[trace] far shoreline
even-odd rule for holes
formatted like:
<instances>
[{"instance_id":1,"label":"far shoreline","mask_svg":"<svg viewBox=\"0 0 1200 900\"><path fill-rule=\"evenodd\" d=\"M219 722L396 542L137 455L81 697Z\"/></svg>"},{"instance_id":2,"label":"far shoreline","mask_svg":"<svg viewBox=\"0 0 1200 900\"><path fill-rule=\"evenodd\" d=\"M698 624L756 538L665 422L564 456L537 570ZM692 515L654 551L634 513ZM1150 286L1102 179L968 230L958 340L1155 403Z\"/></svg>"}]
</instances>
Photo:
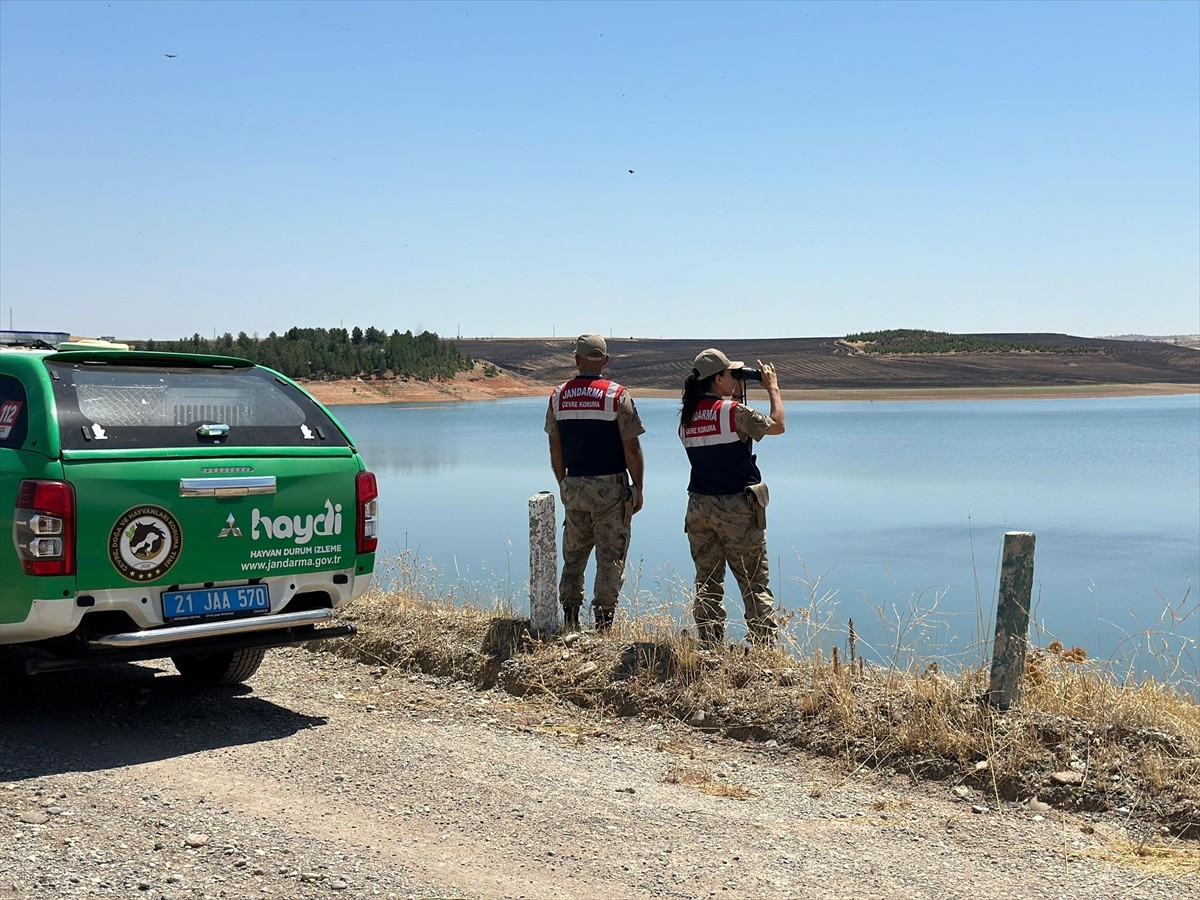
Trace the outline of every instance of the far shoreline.
<instances>
[{"instance_id":1,"label":"far shoreline","mask_svg":"<svg viewBox=\"0 0 1200 900\"><path fill-rule=\"evenodd\" d=\"M976 386L924 388L834 388L782 389L782 398L789 402L831 402L950 401L1033 399L1093 399L1200 394L1200 384L1152 383L1136 384L1005 386ZM449 381L387 381L352 379L333 381L301 381L301 385L325 405L408 404L449 403L549 396L555 385L507 375L494 378L461 375ZM679 399L679 390L629 387L635 398L658 399ZM751 389L750 401L765 400L765 392L756 387Z\"/></svg>"}]
</instances>

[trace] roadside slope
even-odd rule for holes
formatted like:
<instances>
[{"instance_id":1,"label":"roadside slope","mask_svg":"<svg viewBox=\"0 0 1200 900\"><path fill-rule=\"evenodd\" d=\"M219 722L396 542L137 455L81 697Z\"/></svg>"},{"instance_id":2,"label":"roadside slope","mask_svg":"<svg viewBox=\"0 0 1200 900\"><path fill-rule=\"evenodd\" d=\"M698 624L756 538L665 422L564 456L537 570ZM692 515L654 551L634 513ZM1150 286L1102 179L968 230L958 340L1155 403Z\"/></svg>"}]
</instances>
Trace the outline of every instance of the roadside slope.
<instances>
[{"instance_id":1,"label":"roadside slope","mask_svg":"<svg viewBox=\"0 0 1200 900\"><path fill-rule=\"evenodd\" d=\"M1001 808L985 795L912 785L896 774L846 775L830 763L776 747L732 742L674 723L604 718L549 699L534 700L295 649L272 651L250 690L189 694L167 667L151 664L39 677L0 695L0 897L329 897L600 898L815 897L1039 898L1049 896L1152 898L1200 897L1200 873L1132 853L1120 824Z\"/></svg>"}]
</instances>

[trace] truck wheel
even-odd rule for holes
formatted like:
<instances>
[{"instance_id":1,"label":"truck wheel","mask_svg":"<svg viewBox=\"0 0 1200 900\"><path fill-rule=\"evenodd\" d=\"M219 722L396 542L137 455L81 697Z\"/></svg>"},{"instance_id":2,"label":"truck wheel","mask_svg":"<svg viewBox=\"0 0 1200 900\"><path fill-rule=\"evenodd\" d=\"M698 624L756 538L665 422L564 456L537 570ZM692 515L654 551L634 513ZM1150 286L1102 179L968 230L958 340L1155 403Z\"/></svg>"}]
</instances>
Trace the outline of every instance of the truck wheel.
<instances>
[{"instance_id":1,"label":"truck wheel","mask_svg":"<svg viewBox=\"0 0 1200 900\"><path fill-rule=\"evenodd\" d=\"M172 662L184 680L198 686L211 686L235 684L248 680L258 669L264 658L266 650L251 648L200 655L172 656Z\"/></svg>"}]
</instances>

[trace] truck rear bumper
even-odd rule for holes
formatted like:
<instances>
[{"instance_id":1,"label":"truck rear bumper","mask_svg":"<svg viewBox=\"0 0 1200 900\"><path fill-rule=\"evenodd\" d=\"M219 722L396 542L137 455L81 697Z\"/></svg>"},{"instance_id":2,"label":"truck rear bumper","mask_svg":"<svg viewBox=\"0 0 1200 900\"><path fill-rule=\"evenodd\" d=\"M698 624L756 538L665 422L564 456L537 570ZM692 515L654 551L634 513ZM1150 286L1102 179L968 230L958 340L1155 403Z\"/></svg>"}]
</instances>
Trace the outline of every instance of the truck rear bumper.
<instances>
[{"instance_id":1,"label":"truck rear bumper","mask_svg":"<svg viewBox=\"0 0 1200 900\"><path fill-rule=\"evenodd\" d=\"M120 612L128 616L139 630L157 633L180 626L164 625L160 599L162 587L132 587L79 591L77 595L33 600L25 621L0 624L0 645L40 642L76 633L87 615L104 612ZM371 574L357 574L354 568L309 573L293 573L263 578L271 594L271 609L277 613L285 608L297 594L319 592L328 595L332 608L339 608L364 593L371 581ZM215 586L221 587L234 582L218 582Z\"/></svg>"},{"instance_id":2,"label":"truck rear bumper","mask_svg":"<svg viewBox=\"0 0 1200 900\"><path fill-rule=\"evenodd\" d=\"M147 632L110 636L89 641L88 652L81 655L60 657L41 653L25 660L25 671L31 675L47 672L94 667L101 664L126 663L180 656L213 654L232 650L256 648L266 649L353 635L358 631L354 624L347 623L325 628L314 628L314 621L327 621L333 615L328 609L264 617L250 621L258 628L235 630L230 629L218 630L212 626L246 625L246 619L155 630L163 638L153 644L140 639L121 642L119 638L146 638Z\"/></svg>"}]
</instances>

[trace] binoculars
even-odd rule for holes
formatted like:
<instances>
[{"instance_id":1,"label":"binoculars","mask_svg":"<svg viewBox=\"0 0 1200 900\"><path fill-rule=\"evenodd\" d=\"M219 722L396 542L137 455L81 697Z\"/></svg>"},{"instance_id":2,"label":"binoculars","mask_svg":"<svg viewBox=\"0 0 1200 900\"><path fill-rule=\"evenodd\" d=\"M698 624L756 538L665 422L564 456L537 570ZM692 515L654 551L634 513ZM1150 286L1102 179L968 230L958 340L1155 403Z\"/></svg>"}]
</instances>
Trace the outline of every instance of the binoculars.
<instances>
[{"instance_id":1,"label":"binoculars","mask_svg":"<svg viewBox=\"0 0 1200 900\"><path fill-rule=\"evenodd\" d=\"M762 382L762 374L760 370L752 367L745 367L730 369L735 379L740 380Z\"/></svg>"}]
</instances>

